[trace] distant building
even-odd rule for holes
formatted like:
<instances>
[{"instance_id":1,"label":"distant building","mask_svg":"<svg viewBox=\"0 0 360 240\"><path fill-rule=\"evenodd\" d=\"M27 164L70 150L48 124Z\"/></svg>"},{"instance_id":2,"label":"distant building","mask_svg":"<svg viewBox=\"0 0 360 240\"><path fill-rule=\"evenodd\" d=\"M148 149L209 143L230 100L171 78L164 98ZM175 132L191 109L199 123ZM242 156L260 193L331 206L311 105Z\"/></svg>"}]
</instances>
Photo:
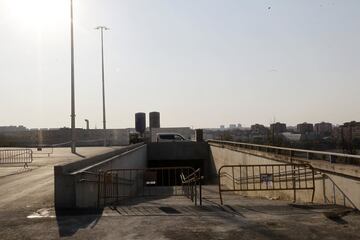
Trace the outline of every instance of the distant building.
<instances>
[{"instance_id":1,"label":"distant building","mask_svg":"<svg viewBox=\"0 0 360 240\"><path fill-rule=\"evenodd\" d=\"M349 122L345 123L341 126L340 127L343 138L351 140L351 139L360 138L360 122L352 121L353 122Z\"/></svg>"},{"instance_id":2,"label":"distant building","mask_svg":"<svg viewBox=\"0 0 360 240\"><path fill-rule=\"evenodd\" d=\"M255 124L251 126L251 133L255 135L266 135L268 132L268 128L267 128L263 125L259 124Z\"/></svg>"},{"instance_id":3,"label":"distant building","mask_svg":"<svg viewBox=\"0 0 360 240\"><path fill-rule=\"evenodd\" d=\"M352 121L353 122L348 122L343 124L343 125L338 127L338 135L340 138L341 144L344 152L352 154L357 154L357 153L356 149L360 149L360 122Z\"/></svg>"},{"instance_id":4,"label":"distant building","mask_svg":"<svg viewBox=\"0 0 360 240\"><path fill-rule=\"evenodd\" d=\"M330 136L332 133L333 127L331 123L323 122L319 123L316 123L314 127L314 130L317 135L322 136Z\"/></svg>"},{"instance_id":5,"label":"distant building","mask_svg":"<svg viewBox=\"0 0 360 240\"><path fill-rule=\"evenodd\" d=\"M289 132L284 132L280 134L282 135L281 136L286 140L292 142L299 142L301 140L301 136L303 135Z\"/></svg>"},{"instance_id":6,"label":"distant building","mask_svg":"<svg viewBox=\"0 0 360 240\"><path fill-rule=\"evenodd\" d=\"M220 129L223 129L221 130L225 129L225 125L220 125Z\"/></svg>"},{"instance_id":7,"label":"distant building","mask_svg":"<svg viewBox=\"0 0 360 240\"><path fill-rule=\"evenodd\" d=\"M242 128L242 124L237 124L237 128Z\"/></svg>"},{"instance_id":8,"label":"distant building","mask_svg":"<svg viewBox=\"0 0 360 240\"><path fill-rule=\"evenodd\" d=\"M0 126L0 133L16 132L24 131L28 130L27 128L21 125L17 126Z\"/></svg>"},{"instance_id":9,"label":"distant building","mask_svg":"<svg viewBox=\"0 0 360 240\"><path fill-rule=\"evenodd\" d=\"M237 124L230 124L229 127L231 129L233 129L237 128L236 125Z\"/></svg>"},{"instance_id":10,"label":"distant building","mask_svg":"<svg viewBox=\"0 0 360 240\"><path fill-rule=\"evenodd\" d=\"M310 133L314 131L314 127L313 124L304 122L305 123L298 124L297 127L297 132L301 134L305 134Z\"/></svg>"},{"instance_id":11,"label":"distant building","mask_svg":"<svg viewBox=\"0 0 360 240\"><path fill-rule=\"evenodd\" d=\"M270 125L270 129L272 133L277 134L282 133L287 131L286 124L284 123L276 122L278 123L274 123Z\"/></svg>"},{"instance_id":12,"label":"distant building","mask_svg":"<svg viewBox=\"0 0 360 240\"><path fill-rule=\"evenodd\" d=\"M287 131L290 132L297 132L297 127L295 126L287 126Z\"/></svg>"}]
</instances>

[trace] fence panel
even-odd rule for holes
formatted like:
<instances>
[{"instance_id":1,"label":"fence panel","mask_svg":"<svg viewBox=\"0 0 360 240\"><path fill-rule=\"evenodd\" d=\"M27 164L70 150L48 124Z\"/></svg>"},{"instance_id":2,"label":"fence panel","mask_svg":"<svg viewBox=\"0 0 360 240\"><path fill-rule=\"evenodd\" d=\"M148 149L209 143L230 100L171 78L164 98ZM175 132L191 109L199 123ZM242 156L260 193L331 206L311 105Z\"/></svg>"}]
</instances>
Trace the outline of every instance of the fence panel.
<instances>
[{"instance_id":1,"label":"fence panel","mask_svg":"<svg viewBox=\"0 0 360 240\"><path fill-rule=\"evenodd\" d=\"M296 190L312 190L312 202L314 198L315 187L314 170L311 165L305 164L270 164L268 165L225 165L220 168L218 173L219 183L219 191L221 204L223 204L223 200L222 193L225 192L258 191L269 191L294 190L294 201L296 201Z\"/></svg>"},{"instance_id":2,"label":"fence panel","mask_svg":"<svg viewBox=\"0 0 360 240\"><path fill-rule=\"evenodd\" d=\"M7 149L5 150L0 150L0 164L24 164L24 167L27 167L29 162L30 164L33 160L33 151L30 149Z\"/></svg>"}]
</instances>

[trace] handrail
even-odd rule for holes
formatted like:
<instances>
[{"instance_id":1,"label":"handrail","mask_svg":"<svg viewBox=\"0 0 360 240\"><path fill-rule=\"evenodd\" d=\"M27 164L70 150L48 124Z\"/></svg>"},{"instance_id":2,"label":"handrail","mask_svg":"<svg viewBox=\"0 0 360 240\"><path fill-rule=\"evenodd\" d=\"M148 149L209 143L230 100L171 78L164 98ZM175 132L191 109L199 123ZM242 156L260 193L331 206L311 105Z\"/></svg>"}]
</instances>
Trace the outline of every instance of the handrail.
<instances>
[{"instance_id":1,"label":"handrail","mask_svg":"<svg viewBox=\"0 0 360 240\"><path fill-rule=\"evenodd\" d=\"M343 206L346 207L346 200L351 204L354 209L357 209L356 205L351 201L351 200L341 189L334 181L331 177L326 174L322 174L323 178L323 180L328 179L333 185L333 191L334 203L336 206L336 200L335 189L336 189L342 194L344 203ZM327 199L326 195L325 190L326 189L323 185L324 197L324 198L326 202L331 202ZM325 183L326 182L322 183L325 184Z\"/></svg>"},{"instance_id":2,"label":"handrail","mask_svg":"<svg viewBox=\"0 0 360 240\"><path fill-rule=\"evenodd\" d=\"M182 172L180 176L183 184L188 183L190 183L198 181L201 179L200 172L200 168L190 174L186 177L185 176Z\"/></svg>"},{"instance_id":3,"label":"handrail","mask_svg":"<svg viewBox=\"0 0 360 240\"><path fill-rule=\"evenodd\" d=\"M202 186L201 179L202 181L201 171L199 167L198 169L192 172L192 173L185 177L184 173L183 172L180 174L180 178L182 183L183 188L186 187L187 187L184 191L187 197L191 199L191 200L195 202L195 207L197 204L197 184L199 187L199 203L201 207L202 205ZM190 197L189 194L189 190L190 192Z\"/></svg>"},{"instance_id":4,"label":"handrail","mask_svg":"<svg viewBox=\"0 0 360 240\"><path fill-rule=\"evenodd\" d=\"M208 140L209 143L227 144L232 145L236 145L251 146L264 148L273 149L284 150L296 152L311 153L316 154L329 155L343 157L353 158L360 159L360 155L347 154L331 152L322 151L310 150L300 149L292 148L280 147L268 145L263 145L247 143L239 142L226 141L218 140Z\"/></svg>"},{"instance_id":5,"label":"handrail","mask_svg":"<svg viewBox=\"0 0 360 240\"><path fill-rule=\"evenodd\" d=\"M339 153L331 152L319 151L300 149L293 148L279 147L267 145L263 145L247 143L215 140L208 140L209 145L218 146L232 148L240 148L248 150L252 150L269 153L273 153L279 156L287 157L291 159L301 158L308 160L317 160L321 159L326 160L327 158L330 163L334 163L338 160L345 159L340 162L347 163L354 161L356 165L360 164L360 155L355 155ZM304 153L307 156L303 156ZM318 156L319 158L313 157Z\"/></svg>"}]
</instances>

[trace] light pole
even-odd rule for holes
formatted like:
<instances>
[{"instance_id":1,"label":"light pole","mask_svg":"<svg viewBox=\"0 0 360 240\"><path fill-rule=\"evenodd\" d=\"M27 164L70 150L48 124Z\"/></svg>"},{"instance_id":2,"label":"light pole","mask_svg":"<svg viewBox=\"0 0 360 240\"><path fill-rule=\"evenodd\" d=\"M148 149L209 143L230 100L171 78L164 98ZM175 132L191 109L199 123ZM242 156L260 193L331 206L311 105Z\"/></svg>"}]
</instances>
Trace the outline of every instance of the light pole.
<instances>
[{"instance_id":1,"label":"light pole","mask_svg":"<svg viewBox=\"0 0 360 240\"><path fill-rule=\"evenodd\" d=\"M74 50L73 31L73 0L70 0L71 22L71 151L72 153L76 153L76 143L75 124L75 97L74 70Z\"/></svg>"},{"instance_id":2,"label":"light pole","mask_svg":"<svg viewBox=\"0 0 360 240\"><path fill-rule=\"evenodd\" d=\"M101 34L101 45L102 63L102 88L103 106L103 120L104 138L104 146L106 146L107 142L106 124L106 120L105 103L105 91L104 74L104 57L103 40L103 32L104 30L108 30L110 29L104 26L99 26L94 29L99 30L100 30Z\"/></svg>"}]
</instances>

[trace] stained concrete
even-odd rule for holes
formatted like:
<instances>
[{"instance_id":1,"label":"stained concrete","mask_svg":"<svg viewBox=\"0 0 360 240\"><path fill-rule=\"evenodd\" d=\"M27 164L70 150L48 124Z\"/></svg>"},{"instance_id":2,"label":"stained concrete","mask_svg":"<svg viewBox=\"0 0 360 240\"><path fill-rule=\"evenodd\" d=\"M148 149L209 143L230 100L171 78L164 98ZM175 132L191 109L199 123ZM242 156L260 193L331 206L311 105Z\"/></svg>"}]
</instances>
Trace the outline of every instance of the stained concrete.
<instances>
[{"instance_id":1,"label":"stained concrete","mask_svg":"<svg viewBox=\"0 0 360 240\"><path fill-rule=\"evenodd\" d=\"M57 212L50 206L39 209L34 208L18 209L1 209L1 216L7 216L0 218L0 236L4 239L123 239L197 239L201 240L216 239L339 239L360 239L360 215L347 209L319 206L310 207L306 206L295 207L284 201L272 201L264 199L247 198L229 194L225 196L227 204L223 206L219 205L216 186L205 186L204 191L204 207L195 207L190 200L184 197L173 197L158 199L135 199L115 208L106 208L97 212ZM331 212L343 212L345 216L330 218Z\"/></svg>"}]
</instances>

